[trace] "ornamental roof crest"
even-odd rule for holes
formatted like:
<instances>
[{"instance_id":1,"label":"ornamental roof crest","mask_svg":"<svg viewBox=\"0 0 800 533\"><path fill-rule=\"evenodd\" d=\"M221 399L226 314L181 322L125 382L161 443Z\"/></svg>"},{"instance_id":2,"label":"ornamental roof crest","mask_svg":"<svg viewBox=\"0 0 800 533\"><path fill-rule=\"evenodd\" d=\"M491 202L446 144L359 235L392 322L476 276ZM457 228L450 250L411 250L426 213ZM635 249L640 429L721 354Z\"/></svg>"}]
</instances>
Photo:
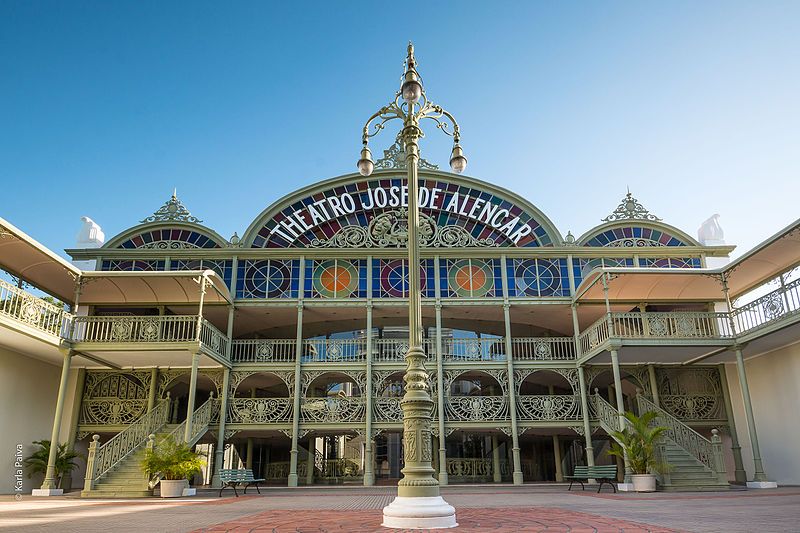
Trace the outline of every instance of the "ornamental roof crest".
<instances>
[{"instance_id":1,"label":"ornamental roof crest","mask_svg":"<svg viewBox=\"0 0 800 533\"><path fill-rule=\"evenodd\" d=\"M195 223L200 223L203 221L193 216L177 197L177 191L175 190L169 200L150 216L142 220L141 223L159 222L166 221L173 221Z\"/></svg>"},{"instance_id":2,"label":"ornamental roof crest","mask_svg":"<svg viewBox=\"0 0 800 533\"><path fill-rule=\"evenodd\" d=\"M388 149L384 151L383 157L377 160L375 164L375 169L406 169L405 154L400 134L398 134L394 144ZM431 170L438 170L438 166L431 163L420 157L417 168Z\"/></svg>"},{"instance_id":3,"label":"ornamental roof crest","mask_svg":"<svg viewBox=\"0 0 800 533\"><path fill-rule=\"evenodd\" d=\"M660 221L661 219L649 212L636 198L632 196L629 189L626 195L614 211L608 216L601 220L604 222L610 222L620 220L637 220Z\"/></svg>"}]
</instances>

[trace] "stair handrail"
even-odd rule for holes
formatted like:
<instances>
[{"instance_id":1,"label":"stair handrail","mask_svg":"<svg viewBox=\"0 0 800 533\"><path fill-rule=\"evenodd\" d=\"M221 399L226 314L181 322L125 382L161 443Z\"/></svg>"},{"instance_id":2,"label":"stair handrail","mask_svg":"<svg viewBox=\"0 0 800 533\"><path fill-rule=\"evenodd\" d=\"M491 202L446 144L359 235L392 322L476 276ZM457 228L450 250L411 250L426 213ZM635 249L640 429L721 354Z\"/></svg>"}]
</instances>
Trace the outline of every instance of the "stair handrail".
<instances>
[{"instance_id":1,"label":"stair handrail","mask_svg":"<svg viewBox=\"0 0 800 533\"><path fill-rule=\"evenodd\" d=\"M92 490L94 483L141 446L146 443L149 435L157 431L166 424L170 401L168 397L158 401L150 411L144 414L122 431L103 444L99 445L99 435L94 435L89 451L85 481L85 490Z\"/></svg>"},{"instance_id":2,"label":"stair handrail","mask_svg":"<svg viewBox=\"0 0 800 533\"><path fill-rule=\"evenodd\" d=\"M713 471L717 471L715 464L712 442L684 423L640 394L636 396L640 413L651 411L655 412L657 416L653 423L668 428L663 434L670 439L700 462Z\"/></svg>"},{"instance_id":3,"label":"stair handrail","mask_svg":"<svg viewBox=\"0 0 800 533\"><path fill-rule=\"evenodd\" d=\"M613 431L621 431L619 414L616 407L615 407L597 393L591 396L594 398L595 413L602 426L605 425L607 430L610 429ZM626 419L623 420L626 427L633 425Z\"/></svg>"},{"instance_id":4,"label":"stair handrail","mask_svg":"<svg viewBox=\"0 0 800 533\"><path fill-rule=\"evenodd\" d=\"M209 399L196 409L192 415L192 431L188 443L193 444L196 440L207 428L211 421L213 414L213 408L216 404L218 400L212 395ZM186 420L171 431L169 434L176 442L182 441L185 432Z\"/></svg>"}]
</instances>

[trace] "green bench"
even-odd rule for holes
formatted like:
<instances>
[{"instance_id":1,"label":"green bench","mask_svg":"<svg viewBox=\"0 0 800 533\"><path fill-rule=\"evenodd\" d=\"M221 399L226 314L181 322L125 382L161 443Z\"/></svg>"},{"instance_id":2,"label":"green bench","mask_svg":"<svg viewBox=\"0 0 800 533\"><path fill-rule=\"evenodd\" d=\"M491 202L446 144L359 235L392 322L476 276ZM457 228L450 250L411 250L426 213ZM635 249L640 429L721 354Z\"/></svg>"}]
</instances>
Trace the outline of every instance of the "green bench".
<instances>
[{"instance_id":1,"label":"green bench","mask_svg":"<svg viewBox=\"0 0 800 533\"><path fill-rule=\"evenodd\" d=\"M253 485L254 485L260 495L260 491L258 484L266 480L259 478L254 478L252 469L220 469L220 479L223 484L218 495L221 497L223 490L229 487L233 488L236 497L238 497L237 486L240 485L245 485L244 494L246 494L246 489Z\"/></svg>"},{"instance_id":2,"label":"green bench","mask_svg":"<svg viewBox=\"0 0 800 533\"><path fill-rule=\"evenodd\" d=\"M584 482L590 479L594 479L599 482L598 493L601 491L603 484L610 484L616 494L617 490L615 484L617 477L617 465L612 465L590 466L577 465L574 470L573 475L564 477L571 481L568 490L570 490L574 482L580 483L583 491L584 489Z\"/></svg>"}]
</instances>

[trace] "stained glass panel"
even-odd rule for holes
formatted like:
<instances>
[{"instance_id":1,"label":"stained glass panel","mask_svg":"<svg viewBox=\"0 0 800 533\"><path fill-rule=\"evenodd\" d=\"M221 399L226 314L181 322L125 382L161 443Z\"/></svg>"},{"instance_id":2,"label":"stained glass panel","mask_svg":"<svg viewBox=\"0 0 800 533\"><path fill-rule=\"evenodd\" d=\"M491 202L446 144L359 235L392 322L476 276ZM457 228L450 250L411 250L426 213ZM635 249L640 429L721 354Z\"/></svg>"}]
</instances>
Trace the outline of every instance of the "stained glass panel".
<instances>
[{"instance_id":1,"label":"stained glass panel","mask_svg":"<svg viewBox=\"0 0 800 533\"><path fill-rule=\"evenodd\" d=\"M404 298L408 296L408 261L404 259L373 259L372 273L373 281L373 297L382 298ZM433 259L422 259L420 269L420 284L423 297L435 297L435 272Z\"/></svg>"},{"instance_id":2,"label":"stained glass panel","mask_svg":"<svg viewBox=\"0 0 800 533\"><path fill-rule=\"evenodd\" d=\"M625 226L606 230L587 240L585 246L598 247L615 247L686 246L689 244L684 242L679 238L672 235L664 231L653 228L634 226Z\"/></svg>"},{"instance_id":3,"label":"stained glass panel","mask_svg":"<svg viewBox=\"0 0 800 533\"><path fill-rule=\"evenodd\" d=\"M103 260L101 267L101 270L106 271L161 271L165 270L165 260L140 260L142 259L132 260L122 259L120 260Z\"/></svg>"},{"instance_id":4,"label":"stained glass panel","mask_svg":"<svg viewBox=\"0 0 800 533\"><path fill-rule=\"evenodd\" d=\"M362 259L351 260L347 259L331 259L329 260L319 260L307 261L305 269L305 288L304 295L308 298L366 298L366 260Z\"/></svg>"},{"instance_id":5,"label":"stained glass panel","mask_svg":"<svg viewBox=\"0 0 800 533\"><path fill-rule=\"evenodd\" d=\"M237 298L297 298L299 290L299 278L300 260L270 259L272 260L240 260L238 266L237 288L236 292Z\"/></svg>"},{"instance_id":6,"label":"stained glass panel","mask_svg":"<svg viewBox=\"0 0 800 533\"><path fill-rule=\"evenodd\" d=\"M162 228L143 232L128 239L120 244L118 248L131 249L160 249L167 250L171 249L218 248L221 246L207 236L192 230L176 228Z\"/></svg>"},{"instance_id":7,"label":"stained glass panel","mask_svg":"<svg viewBox=\"0 0 800 533\"><path fill-rule=\"evenodd\" d=\"M441 273L442 297L489 297L502 296L502 279L500 259L464 259L452 260L448 259L442 262Z\"/></svg>"}]
</instances>

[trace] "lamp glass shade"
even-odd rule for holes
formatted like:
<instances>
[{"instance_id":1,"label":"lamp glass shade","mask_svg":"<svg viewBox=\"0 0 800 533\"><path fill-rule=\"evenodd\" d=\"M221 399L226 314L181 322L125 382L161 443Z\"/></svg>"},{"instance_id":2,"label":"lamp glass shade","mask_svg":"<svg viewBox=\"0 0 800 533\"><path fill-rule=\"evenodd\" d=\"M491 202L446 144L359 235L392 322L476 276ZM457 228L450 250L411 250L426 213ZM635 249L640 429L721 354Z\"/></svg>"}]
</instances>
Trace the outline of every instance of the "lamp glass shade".
<instances>
[{"instance_id":1,"label":"lamp glass shade","mask_svg":"<svg viewBox=\"0 0 800 533\"><path fill-rule=\"evenodd\" d=\"M420 100L422 93L422 86L418 81L414 80L409 80L404 83L402 87L402 97L404 101L410 104L416 104Z\"/></svg>"},{"instance_id":2,"label":"lamp glass shade","mask_svg":"<svg viewBox=\"0 0 800 533\"><path fill-rule=\"evenodd\" d=\"M360 174L364 176L368 176L372 174L374 168L374 164L372 160L368 159L360 159L357 164Z\"/></svg>"}]
</instances>

